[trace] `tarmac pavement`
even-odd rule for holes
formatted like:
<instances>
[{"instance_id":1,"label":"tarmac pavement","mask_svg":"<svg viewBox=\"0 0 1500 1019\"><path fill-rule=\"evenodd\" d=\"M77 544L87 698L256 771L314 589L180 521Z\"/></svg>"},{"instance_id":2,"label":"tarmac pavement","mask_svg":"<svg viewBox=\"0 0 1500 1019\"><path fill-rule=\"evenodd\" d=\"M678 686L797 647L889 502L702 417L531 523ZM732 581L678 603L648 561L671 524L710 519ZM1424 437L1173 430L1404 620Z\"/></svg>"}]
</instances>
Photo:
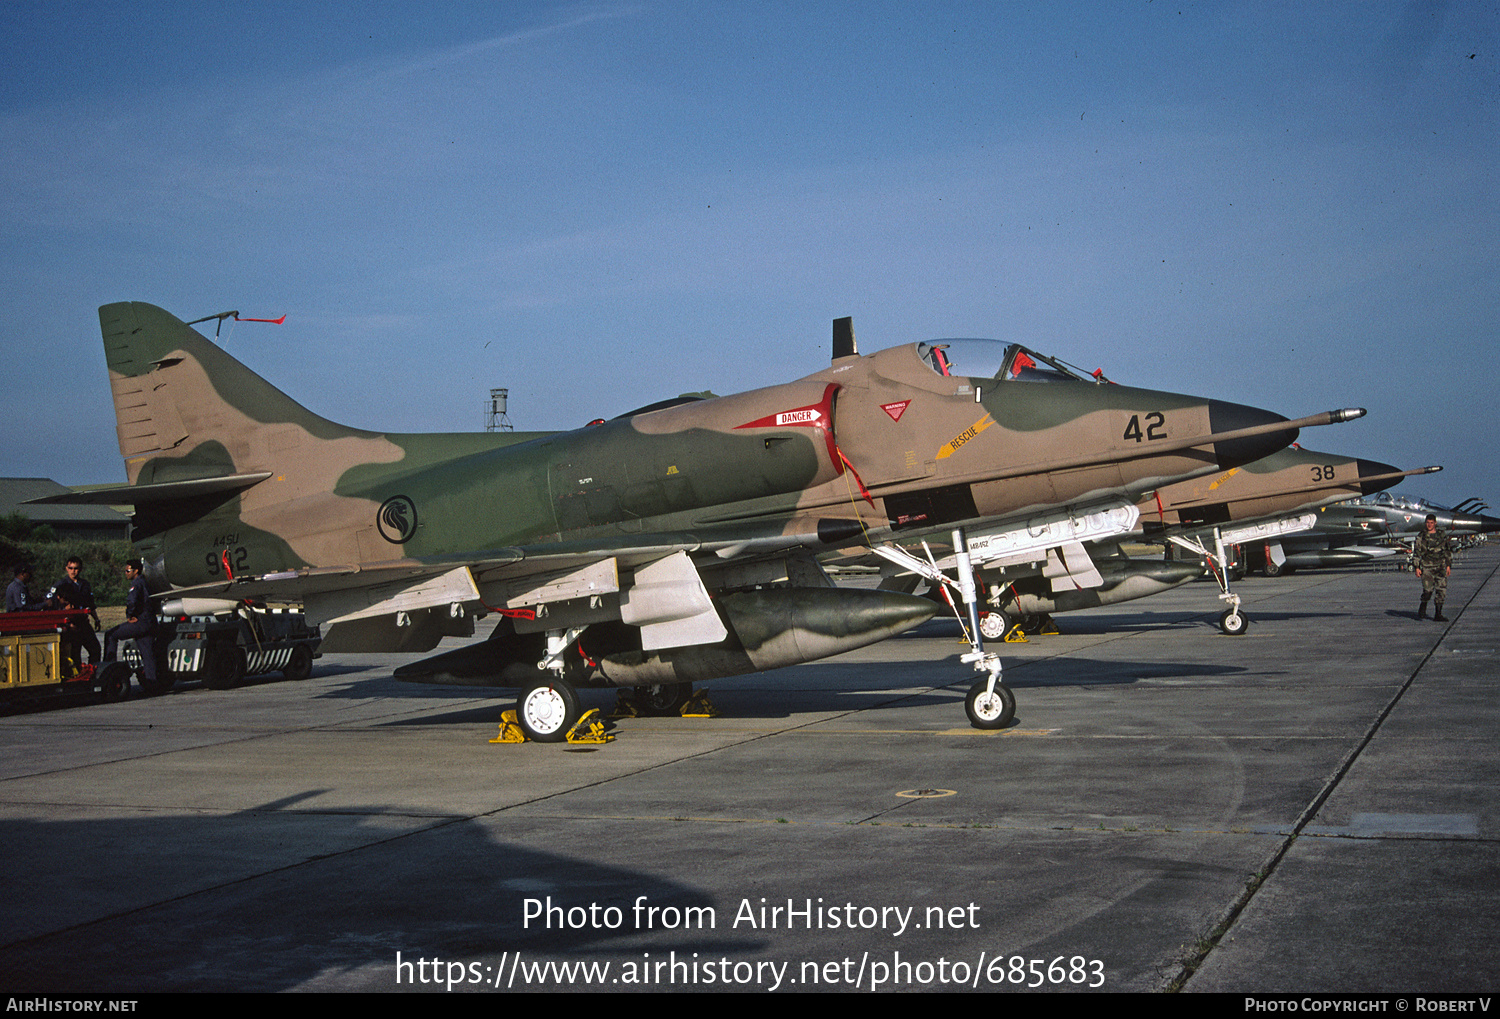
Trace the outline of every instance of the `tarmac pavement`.
<instances>
[{"instance_id":1,"label":"tarmac pavement","mask_svg":"<svg viewBox=\"0 0 1500 1019\"><path fill-rule=\"evenodd\" d=\"M622 719L602 746L490 745L507 692L399 684L390 671L417 656L326 655L302 684L267 678L227 692L184 683L166 697L0 715L0 848L11 867L0 909L0 987L10 992L123 994L179 990L599 990L1023 989L1257 992L1473 992L1493 989L1500 952L1500 794L1496 790L1500 548L1463 552L1454 564L1445 624L1414 620L1420 584L1408 574L1368 567L1241 582L1251 628L1243 638L1219 634L1214 586L1202 581L1151 599L1058 617L1063 633L1003 649L1019 708L1014 726L991 734L970 728L961 703L971 681L952 619L825 662L709 684L718 719ZM610 707L613 693L584 691L585 706Z\"/></svg>"}]
</instances>

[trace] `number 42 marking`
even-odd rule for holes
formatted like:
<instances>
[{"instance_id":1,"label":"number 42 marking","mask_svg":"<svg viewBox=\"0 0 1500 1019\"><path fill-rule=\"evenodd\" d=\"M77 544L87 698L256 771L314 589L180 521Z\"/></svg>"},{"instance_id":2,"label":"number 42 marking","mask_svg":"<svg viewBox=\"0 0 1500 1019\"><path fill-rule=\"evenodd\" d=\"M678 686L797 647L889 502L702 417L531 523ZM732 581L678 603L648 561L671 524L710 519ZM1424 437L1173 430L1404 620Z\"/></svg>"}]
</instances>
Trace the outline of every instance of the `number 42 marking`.
<instances>
[{"instance_id":1,"label":"number 42 marking","mask_svg":"<svg viewBox=\"0 0 1500 1019\"><path fill-rule=\"evenodd\" d=\"M1140 416L1132 415L1121 438L1138 442L1144 440L1155 440L1167 438L1163 431L1165 422L1164 415L1160 412L1150 412L1145 415L1146 429L1142 432Z\"/></svg>"}]
</instances>

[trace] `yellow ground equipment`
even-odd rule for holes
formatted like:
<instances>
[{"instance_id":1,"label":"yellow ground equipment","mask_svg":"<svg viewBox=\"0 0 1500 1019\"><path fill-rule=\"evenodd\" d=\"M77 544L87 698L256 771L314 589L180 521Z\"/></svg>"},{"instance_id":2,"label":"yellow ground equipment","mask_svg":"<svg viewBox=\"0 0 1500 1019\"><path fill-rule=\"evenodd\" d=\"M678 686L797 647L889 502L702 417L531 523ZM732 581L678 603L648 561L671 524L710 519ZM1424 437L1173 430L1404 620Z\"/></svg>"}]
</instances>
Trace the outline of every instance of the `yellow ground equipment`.
<instances>
[{"instance_id":1,"label":"yellow ground equipment","mask_svg":"<svg viewBox=\"0 0 1500 1019\"><path fill-rule=\"evenodd\" d=\"M77 662L78 650L67 637L71 630L88 625L87 612L71 611L15 612L0 614L0 699L11 700L59 695L75 695L103 701L124 700L130 692L130 672L128 668L95 667Z\"/></svg>"}]
</instances>

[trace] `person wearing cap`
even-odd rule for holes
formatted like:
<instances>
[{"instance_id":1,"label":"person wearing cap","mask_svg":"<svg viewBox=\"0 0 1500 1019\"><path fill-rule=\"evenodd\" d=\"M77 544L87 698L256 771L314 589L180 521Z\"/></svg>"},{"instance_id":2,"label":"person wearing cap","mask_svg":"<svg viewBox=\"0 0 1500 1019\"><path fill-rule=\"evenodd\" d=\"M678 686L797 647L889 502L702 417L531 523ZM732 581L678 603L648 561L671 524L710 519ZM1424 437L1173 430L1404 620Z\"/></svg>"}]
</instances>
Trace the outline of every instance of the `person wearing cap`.
<instances>
[{"instance_id":1,"label":"person wearing cap","mask_svg":"<svg viewBox=\"0 0 1500 1019\"><path fill-rule=\"evenodd\" d=\"M28 586L33 574L30 563L19 563L14 568L14 579L7 588L5 610L9 612L32 612L45 610L48 606L47 602L32 595Z\"/></svg>"}]
</instances>

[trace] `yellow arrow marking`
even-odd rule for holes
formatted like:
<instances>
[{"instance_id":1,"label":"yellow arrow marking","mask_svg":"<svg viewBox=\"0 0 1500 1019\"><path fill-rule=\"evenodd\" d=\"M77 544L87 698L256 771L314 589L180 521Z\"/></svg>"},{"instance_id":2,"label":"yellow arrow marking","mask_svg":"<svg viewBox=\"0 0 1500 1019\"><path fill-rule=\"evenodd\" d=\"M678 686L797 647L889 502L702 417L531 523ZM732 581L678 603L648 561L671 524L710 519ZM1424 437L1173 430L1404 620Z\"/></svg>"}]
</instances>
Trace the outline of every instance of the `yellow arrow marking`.
<instances>
[{"instance_id":1,"label":"yellow arrow marking","mask_svg":"<svg viewBox=\"0 0 1500 1019\"><path fill-rule=\"evenodd\" d=\"M981 419L939 449L936 455L936 459L944 459L950 456L965 444L987 428L996 423L991 415L987 414Z\"/></svg>"},{"instance_id":2,"label":"yellow arrow marking","mask_svg":"<svg viewBox=\"0 0 1500 1019\"><path fill-rule=\"evenodd\" d=\"M1221 484L1226 482L1234 475L1239 472L1240 468L1233 468L1215 480L1209 487L1211 491L1217 489Z\"/></svg>"}]
</instances>

